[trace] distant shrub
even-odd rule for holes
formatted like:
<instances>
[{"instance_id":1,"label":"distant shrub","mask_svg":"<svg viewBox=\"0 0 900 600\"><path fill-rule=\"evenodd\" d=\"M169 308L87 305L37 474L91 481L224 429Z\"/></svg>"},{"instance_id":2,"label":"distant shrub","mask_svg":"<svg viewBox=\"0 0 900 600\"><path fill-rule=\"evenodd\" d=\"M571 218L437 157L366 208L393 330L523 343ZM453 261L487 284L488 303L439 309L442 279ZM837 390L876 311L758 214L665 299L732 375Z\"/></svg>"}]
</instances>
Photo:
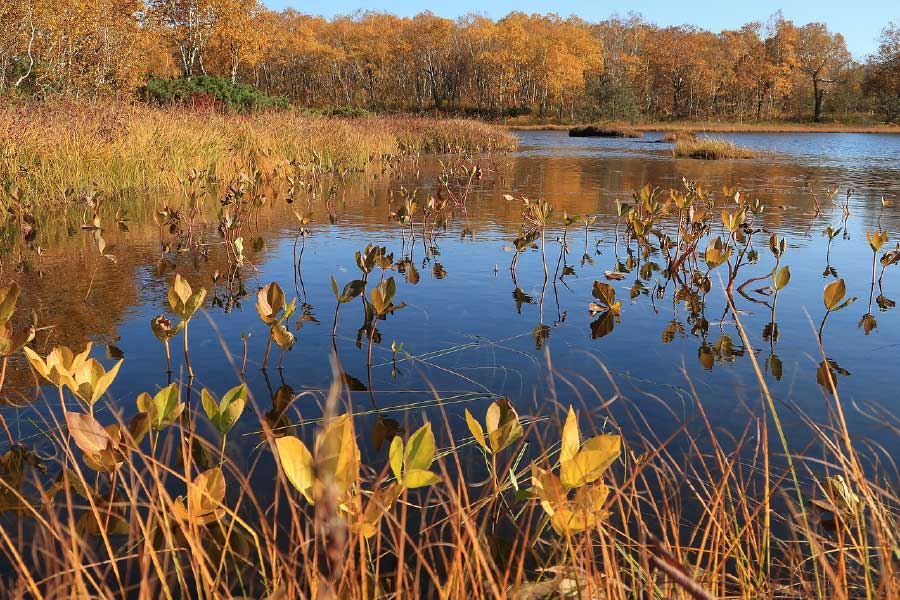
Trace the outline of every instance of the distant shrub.
<instances>
[{"instance_id":1,"label":"distant shrub","mask_svg":"<svg viewBox=\"0 0 900 600\"><path fill-rule=\"evenodd\" d=\"M202 110L225 110L243 112L250 112L262 110L288 108L288 103L286 99L265 94L253 86L245 84L233 83L227 79L209 76L166 78L153 77L138 90L139 97L146 102L161 105L179 104Z\"/></svg>"}]
</instances>

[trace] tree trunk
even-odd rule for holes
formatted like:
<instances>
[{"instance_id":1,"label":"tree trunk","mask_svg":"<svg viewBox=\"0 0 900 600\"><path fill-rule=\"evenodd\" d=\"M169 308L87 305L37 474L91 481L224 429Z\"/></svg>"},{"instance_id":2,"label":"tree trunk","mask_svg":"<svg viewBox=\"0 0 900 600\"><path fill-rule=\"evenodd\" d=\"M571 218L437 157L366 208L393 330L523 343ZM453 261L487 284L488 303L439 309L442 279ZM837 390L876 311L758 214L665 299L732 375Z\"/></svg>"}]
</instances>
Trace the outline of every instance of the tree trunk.
<instances>
[{"instance_id":1,"label":"tree trunk","mask_svg":"<svg viewBox=\"0 0 900 600\"><path fill-rule=\"evenodd\" d=\"M814 77L812 81L813 82L814 98L814 122L820 122L821 118L822 100L823 90L820 89L818 79Z\"/></svg>"}]
</instances>

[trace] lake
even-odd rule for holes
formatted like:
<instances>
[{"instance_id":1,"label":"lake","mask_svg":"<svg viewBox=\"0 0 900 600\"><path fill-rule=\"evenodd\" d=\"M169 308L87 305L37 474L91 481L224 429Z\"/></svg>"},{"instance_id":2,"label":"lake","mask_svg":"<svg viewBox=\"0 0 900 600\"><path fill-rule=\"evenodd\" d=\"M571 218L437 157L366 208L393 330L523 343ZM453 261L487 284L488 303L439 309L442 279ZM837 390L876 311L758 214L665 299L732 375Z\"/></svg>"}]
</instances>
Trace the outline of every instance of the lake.
<instances>
[{"instance_id":1,"label":"lake","mask_svg":"<svg viewBox=\"0 0 900 600\"><path fill-rule=\"evenodd\" d=\"M643 257L617 226L617 200L628 201L643 185L682 189L682 178L701 183L721 206L725 184L766 205L753 224L784 237L788 247L781 264L790 266L792 278L777 300L777 336L765 331L771 320L767 278L751 284L734 300L761 369L798 448L809 437L800 414L825 422L827 390L816 380L821 354L816 333L825 312L821 289L839 275L858 302L829 316L822 338L853 433L897 451L896 436L877 416L880 410L895 411L900 357L900 317L889 301L869 306L872 253L865 234L879 226L889 233L888 250L898 241L897 205L882 209L881 197L900 199L900 136L869 134L729 134L720 136L758 151L758 158L735 161L673 159L670 146L653 133L636 140L570 138L560 132L519 132L520 148L516 153L474 158L483 171L465 205L427 247L419 233L411 245L403 228L390 219L389 201L415 189L420 204L437 191L440 165L436 156L340 181L327 201L315 199L298 277L294 269L298 227L292 209L307 210L306 197L287 205L284 190L273 190L245 239L245 266L230 270L212 206L197 223L194 248L159 229L150 216L154 205L178 204L179 198L127 199L128 221L119 229L110 215L104 235L117 262L99 257L77 209L40 227L41 254L8 250L4 278L16 277L24 288L21 306L34 307L43 329L34 345L42 354L61 342L78 349L92 340L95 356L109 366L116 355L126 359L110 393L113 409L132 415L136 395L167 384L163 347L150 331L150 319L166 310L166 292L176 270L193 285L209 288L205 309L191 324L191 358L196 376L193 391L206 387L219 394L238 383L244 337L249 335L246 377L259 413L286 408L292 421L313 423L332 377L330 358L336 346L360 431L370 431L382 417L417 427L425 417L439 423L443 411L460 440L468 436L462 409L482 415L493 398L508 396L522 416L557 423L568 404L619 415L624 436L666 436L680 426L699 427L695 393L713 427L739 433L764 404L753 366L721 290L726 268L713 269L704 312L692 315L662 272L666 261L657 251ZM353 255L370 243L385 246L399 262L404 247L411 262L399 273L396 299L408 305L379 324L369 373L362 301L342 305L334 346L331 333L336 303L329 282L332 275L341 286L360 275ZM275 280L314 317L293 330L298 341L277 370L277 348L266 372L259 370L268 334L254 307L257 289ZM4 416L18 439L38 447L53 403L34 398L33 377L18 354L6 379ZM545 240L550 279L545 282L540 250L525 251L511 274L512 245L522 223L522 201L504 199L504 194L546 199L556 210ZM594 280L606 281L605 271L628 271L622 280L609 280L623 304L618 322L603 322L589 313ZM258 442L259 418L249 410L229 438L229 453L237 458L251 455ZM766 232L754 237L759 263L742 268L740 280L767 275L774 263ZM562 214L597 216L589 229L574 223L567 232L568 254L560 266ZM848 198L850 216L832 243L828 263L826 226L842 227L842 212L824 190L839 187L835 202ZM882 300L900 296L900 267L887 267L883 282ZM173 342L173 378L184 378L180 341ZM374 455L377 436L361 435L364 454ZM862 316L871 311L877 326L861 327ZM814 195L824 208L816 215Z\"/></svg>"}]
</instances>

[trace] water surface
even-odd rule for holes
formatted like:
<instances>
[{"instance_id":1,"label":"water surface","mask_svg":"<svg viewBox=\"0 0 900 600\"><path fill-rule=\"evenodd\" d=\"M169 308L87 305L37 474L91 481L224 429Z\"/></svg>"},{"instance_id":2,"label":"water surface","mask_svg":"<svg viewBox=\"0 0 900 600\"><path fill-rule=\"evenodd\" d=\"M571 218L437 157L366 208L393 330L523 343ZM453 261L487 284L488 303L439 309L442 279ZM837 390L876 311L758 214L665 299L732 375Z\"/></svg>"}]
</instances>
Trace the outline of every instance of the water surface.
<instances>
[{"instance_id":1,"label":"water surface","mask_svg":"<svg viewBox=\"0 0 900 600\"><path fill-rule=\"evenodd\" d=\"M624 280L612 282L623 305L619 324L600 338L588 310L593 282L629 259L624 240L615 245L616 204L644 185L680 187L683 178L700 182L721 200L722 185L736 186L768 207L755 224L787 238L792 280L778 298L778 339L763 334L772 314L764 304L737 296L737 307L769 387L803 444L800 413L824 420L827 393L815 377L822 358L815 332L824 314L821 288L838 273L859 301L829 318L823 339L827 356L840 366L839 391L845 406L877 404L895 410L900 344L898 312L871 307L878 326L868 334L857 324L869 308L871 252L864 233L881 225L890 235L889 247L898 240L897 208L882 210L881 197L900 199L900 136L869 134L721 134L760 153L757 159L734 161L676 160L658 133L635 140L570 138L560 132L521 132L518 153L479 158L484 174L462 212L437 237L435 251L427 253L419 237L409 254L420 275L415 285L398 272L397 300L409 306L379 324L380 342L374 345L370 384L365 341L356 345L364 310L359 300L341 308L336 345L343 370L358 382L350 396L362 430L370 430L378 415L417 426L425 417L437 422L443 410L459 437L466 436L463 407L481 415L493 397L508 396L523 416L559 415L554 399L596 410L609 400L640 412L661 437L681 424L696 425L695 393L715 427L738 432L763 405L748 353L726 308L716 269L705 312L709 330L699 329L661 274L662 256L638 257ZM89 235L77 228L77 214L67 229L47 224L37 240L45 250L21 263L22 305L35 308L42 325L54 325L40 334L35 346L43 353L59 342L78 348L93 340L96 357L124 354L125 364L110 391L112 409L131 415L137 394L166 384L162 345L151 335L150 318L166 311L165 294L175 271L211 292L205 310L191 324L191 355L196 377L193 388L207 387L219 394L238 383L243 337L249 335L247 379L261 414L290 397L293 421L314 420L331 377L333 298L329 282L332 274L341 285L359 276L353 253L372 243L386 246L401 259L403 232L389 217L389 200L406 187L423 200L437 191L438 162L431 156L394 177L357 176L342 184L333 201L338 222L329 223L325 206L315 204L299 276L294 275L297 227L291 208L277 195L260 213L259 225L247 237L247 264L237 272L230 270L212 217L201 227L206 249L179 251L179 241L162 236L148 215L153 204L179 200L132 200L129 231L107 230L117 263L98 258ZM321 323L304 322L281 370L259 371L267 333L254 308L256 290L274 280L292 297L297 295ZM515 277L510 273L511 245L522 222L521 204L503 199L504 193L546 199L556 207L557 224L546 236L551 280L545 283L540 252L533 250L520 257ZM49 403L34 397L32 376L18 357L3 392L14 405L2 410L18 437L40 443ZM855 409L847 411L853 432L896 449L896 435ZM553 279L560 256L561 215L597 215L588 233L576 226L568 231L567 275ZM825 226L841 226L841 210L826 199L825 188L839 187L838 200L852 190L844 234L833 241L827 276ZM234 456L249 455L258 438L259 416L248 414L230 438ZM758 237L759 263L742 270L742 279L765 274L774 264L763 234ZM900 297L900 269L891 266L884 278L883 296ZM182 362L177 339L173 346L175 377L181 377ZM404 344L402 352L392 361L391 341ZM370 436L364 436L365 452L374 452ZM825 207L816 215L814 195ZM636 426L626 436L646 434ZM213 273L225 274L213 285ZM665 285L660 298L652 290ZM93 288L84 300L93 273Z\"/></svg>"}]
</instances>

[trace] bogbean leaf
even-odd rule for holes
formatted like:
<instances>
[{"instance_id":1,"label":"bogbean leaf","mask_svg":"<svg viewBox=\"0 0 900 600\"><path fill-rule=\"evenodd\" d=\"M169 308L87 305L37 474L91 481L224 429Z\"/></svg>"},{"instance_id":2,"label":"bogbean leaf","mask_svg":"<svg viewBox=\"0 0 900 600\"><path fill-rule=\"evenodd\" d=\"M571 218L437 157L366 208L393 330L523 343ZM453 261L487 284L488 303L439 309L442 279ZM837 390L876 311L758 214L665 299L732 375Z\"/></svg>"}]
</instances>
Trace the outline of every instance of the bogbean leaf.
<instances>
[{"instance_id":1,"label":"bogbean leaf","mask_svg":"<svg viewBox=\"0 0 900 600\"><path fill-rule=\"evenodd\" d=\"M465 416L467 425L475 440L484 450L486 453L491 451L486 442L483 429L476 419L471 414L466 408L465 411Z\"/></svg>"},{"instance_id":2,"label":"bogbean leaf","mask_svg":"<svg viewBox=\"0 0 900 600\"><path fill-rule=\"evenodd\" d=\"M313 491L314 476L313 471L313 457L309 450L301 440L294 436L283 436L275 439L276 447L281 465L288 480L304 497L309 504L314 504Z\"/></svg>"},{"instance_id":3,"label":"bogbean leaf","mask_svg":"<svg viewBox=\"0 0 900 600\"><path fill-rule=\"evenodd\" d=\"M220 520L225 513L225 509L222 505L226 491L224 475L220 468L212 468L197 475L188 485L187 497L182 501L179 497L173 504L173 512L177 518L199 525L206 525Z\"/></svg>"},{"instance_id":4,"label":"bogbean leaf","mask_svg":"<svg viewBox=\"0 0 900 600\"><path fill-rule=\"evenodd\" d=\"M823 301L826 308L830 311L835 311L843 309L853 303L858 298L852 297L842 303L841 302L844 298L846 294L846 287L843 279L839 279L826 285L823 292Z\"/></svg>"},{"instance_id":5,"label":"bogbean leaf","mask_svg":"<svg viewBox=\"0 0 900 600\"><path fill-rule=\"evenodd\" d=\"M247 388L245 384L241 384L227 391L220 402L216 402L214 396L206 389L201 390L201 403L206 414L213 426L223 435L228 433L239 419L245 408L247 397Z\"/></svg>"},{"instance_id":6,"label":"bogbean leaf","mask_svg":"<svg viewBox=\"0 0 900 600\"><path fill-rule=\"evenodd\" d=\"M784 266L775 274L773 283L776 290L780 290L785 288L788 284L790 280L791 274L789 266Z\"/></svg>"},{"instance_id":7,"label":"bogbean leaf","mask_svg":"<svg viewBox=\"0 0 900 600\"><path fill-rule=\"evenodd\" d=\"M185 409L185 404L180 401L180 388L175 382L157 392L153 397L146 393L141 394L136 401L138 410L148 414L152 428L158 431L174 423Z\"/></svg>"}]
</instances>

